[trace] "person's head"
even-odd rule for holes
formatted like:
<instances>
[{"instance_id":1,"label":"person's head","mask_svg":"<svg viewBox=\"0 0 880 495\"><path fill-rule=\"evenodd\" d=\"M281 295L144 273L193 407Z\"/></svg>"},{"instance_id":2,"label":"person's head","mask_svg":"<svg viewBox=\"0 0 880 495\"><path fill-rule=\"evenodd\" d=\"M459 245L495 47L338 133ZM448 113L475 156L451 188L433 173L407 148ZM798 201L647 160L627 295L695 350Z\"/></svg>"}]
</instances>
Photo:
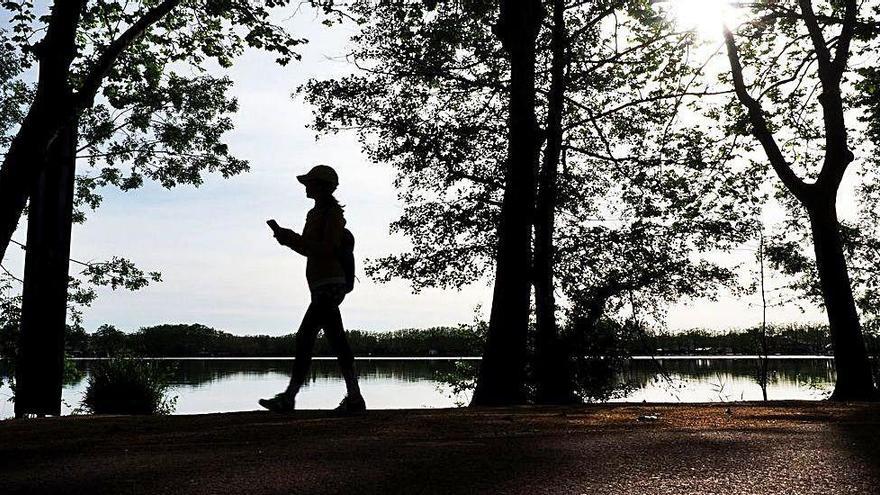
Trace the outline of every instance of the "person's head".
<instances>
[{"instance_id":1,"label":"person's head","mask_svg":"<svg viewBox=\"0 0 880 495\"><path fill-rule=\"evenodd\" d=\"M317 165L304 175L297 176L298 181L305 186L307 197L317 200L331 197L338 185L338 176L332 167L325 165Z\"/></svg>"}]
</instances>

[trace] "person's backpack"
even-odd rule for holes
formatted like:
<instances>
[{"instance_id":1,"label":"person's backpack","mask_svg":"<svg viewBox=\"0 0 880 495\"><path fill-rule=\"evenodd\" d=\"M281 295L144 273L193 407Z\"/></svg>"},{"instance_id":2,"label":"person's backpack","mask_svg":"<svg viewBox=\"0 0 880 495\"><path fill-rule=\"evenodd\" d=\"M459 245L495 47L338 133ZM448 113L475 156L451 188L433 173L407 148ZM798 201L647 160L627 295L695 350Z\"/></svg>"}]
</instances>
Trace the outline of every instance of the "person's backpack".
<instances>
[{"instance_id":1,"label":"person's backpack","mask_svg":"<svg viewBox=\"0 0 880 495\"><path fill-rule=\"evenodd\" d=\"M355 240L353 234L347 229L343 229L342 242L339 254L339 260L342 266L344 272L346 293L349 293L353 290L355 281L355 265L354 250Z\"/></svg>"}]
</instances>

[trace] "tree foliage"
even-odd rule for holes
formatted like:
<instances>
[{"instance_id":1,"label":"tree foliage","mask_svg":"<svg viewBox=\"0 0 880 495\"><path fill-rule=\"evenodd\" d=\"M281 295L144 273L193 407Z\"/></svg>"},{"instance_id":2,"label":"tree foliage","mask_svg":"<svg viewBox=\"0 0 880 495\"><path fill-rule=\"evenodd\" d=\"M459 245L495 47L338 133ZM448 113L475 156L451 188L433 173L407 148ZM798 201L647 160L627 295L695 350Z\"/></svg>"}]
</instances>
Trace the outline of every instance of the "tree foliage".
<instances>
[{"instance_id":1,"label":"tree foliage","mask_svg":"<svg viewBox=\"0 0 880 495\"><path fill-rule=\"evenodd\" d=\"M200 186L208 173L229 177L248 171L248 162L232 154L225 140L239 106L231 94L232 82L226 73L236 58L249 48L272 52L281 66L300 58L295 48L306 40L293 36L275 22L279 9L290 5L289 0L96 0L84 2L76 25L74 56L67 79L79 109L78 174L76 178L74 222L84 222L87 212L101 205L103 188L114 187L126 192L141 187L148 179L166 188L184 185ZM7 27L0 30L0 149L6 152L35 98L36 74L47 27L59 9L27 0L0 3L8 15ZM95 301L97 287L136 290L161 279L157 272L144 273L129 260L115 257L102 262L79 262L81 270L71 280L69 295L74 325L81 321L81 308ZM5 271L0 276L2 303L11 307L19 302L16 275ZM17 320L17 312L4 313L4 319ZM152 21L138 35L138 27L148 19ZM168 13L152 19L159 10Z\"/></svg>"},{"instance_id":2,"label":"tree foliage","mask_svg":"<svg viewBox=\"0 0 880 495\"><path fill-rule=\"evenodd\" d=\"M644 309L659 310L670 301L713 293L720 283L734 283L733 271L707 254L732 249L749 237L761 199L756 192L761 166L734 166L743 149L716 128L689 117L700 102L687 103L685 97L704 94L710 81L690 57L694 37L663 20L645 1L577 3L565 12L569 32L567 87L564 118L565 161L560 176L556 237L559 286L573 308L588 306L597 296L609 303L609 310L623 310L636 298ZM354 130L371 161L393 165L404 214L392 224L392 232L406 235L413 248L371 261L368 272L380 281L398 277L409 280L415 290L430 286L453 288L484 279L492 267L506 147L505 136L507 68L493 30L497 12L486 2L427 3L412 1L376 5L354 1L349 12L359 25L348 58L361 69L354 75L328 80L311 80L299 90L315 108L313 127L319 134ZM545 115L549 76L549 29L539 33L539 119Z\"/></svg>"},{"instance_id":3,"label":"tree foliage","mask_svg":"<svg viewBox=\"0 0 880 495\"><path fill-rule=\"evenodd\" d=\"M132 42L103 73L98 73L103 58L134 24L162 2L151 0L134 1L104 0L86 2L76 31L76 55L68 78L83 100L79 134L78 156L86 167L79 166L76 201L81 210L77 220L84 220L82 208L96 208L101 202L100 188L113 185L125 191L138 188L147 180L154 180L167 189L181 184L200 185L206 173L218 173L227 178L248 170L247 162L232 155L223 137L232 127L231 117L239 107L230 93L232 82L224 73L248 47L275 53L281 66L300 57L295 48L306 41L295 37L272 21L273 9L290 4L288 0L181 0L173 2L173 9ZM12 34L6 37L7 54L17 62L1 75L11 88L4 92L3 105L14 105L18 113L9 118L12 123L21 122L27 84L20 80L21 70L34 67L39 49L38 38L51 18L49 13L41 13L28 1L3 3L11 15ZM7 143L16 125L0 126Z\"/></svg>"},{"instance_id":4,"label":"tree foliage","mask_svg":"<svg viewBox=\"0 0 880 495\"><path fill-rule=\"evenodd\" d=\"M746 21L737 27L739 55L747 73L750 91L760 103L784 154L796 175L809 183L818 180L825 158L825 125L821 103L822 91L817 52L803 19L798 1L756 3L744 13ZM855 160L842 186L838 207L847 264L857 306L867 324L873 325L880 309L880 288L877 284L877 256L880 251L880 199L877 146L880 141L877 117L880 113L880 71L876 58L880 43L880 4L872 1L859 3L853 38L849 48L849 61L842 74L840 89L847 120L848 143ZM783 277L776 304L789 304L801 301L820 307L824 306L812 244L807 210L777 182L774 196L782 214L768 226L770 243L767 248L768 261ZM844 12L844 2L812 1L812 6L824 36L832 41L829 48L836 49L834 33L840 30ZM752 129L740 104L732 99L721 112L710 114L723 120L726 133L747 137ZM729 73L722 73L720 83L731 84ZM760 156L752 156L756 163L764 159Z\"/></svg>"}]
</instances>

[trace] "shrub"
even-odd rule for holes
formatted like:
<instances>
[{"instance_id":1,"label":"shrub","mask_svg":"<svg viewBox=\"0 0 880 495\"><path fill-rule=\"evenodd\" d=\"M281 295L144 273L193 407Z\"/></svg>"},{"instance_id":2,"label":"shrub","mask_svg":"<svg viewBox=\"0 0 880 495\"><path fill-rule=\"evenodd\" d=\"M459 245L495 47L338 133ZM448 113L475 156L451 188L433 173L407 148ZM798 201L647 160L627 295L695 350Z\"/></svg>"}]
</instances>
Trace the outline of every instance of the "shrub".
<instances>
[{"instance_id":1,"label":"shrub","mask_svg":"<svg viewBox=\"0 0 880 495\"><path fill-rule=\"evenodd\" d=\"M466 405L476 387L476 383L478 374L478 362L469 360L452 362L450 367L444 367L434 373L434 379L440 383L436 388L440 391L447 391L457 407L462 407Z\"/></svg>"},{"instance_id":2,"label":"shrub","mask_svg":"<svg viewBox=\"0 0 880 495\"><path fill-rule=\"evenodd\" d=\"M603 402L625 397L638 387L626 376L625 371L629 356L628 350L640 337L642 330L628 323L621 325L610 319L590 320L584 317L574 316L563 331L563 343L569 351L570 360L569 365L572 391L584 402Z\"/></svg>"},{"instance_id":3,"label":"shrub","mask_svg":"<svg viewBox=\"0 0 880 495\"><path fill-rule=\"evenodd\" d=\"M141 359L122 357L118 357L96 363L89 377L86 391L81 404L83 409L94 414L118 414L163 415L172 413L176 404L176 397L168 399L166 393L170 385L169 374L160 364Z\"/></svg>"}]
</instances>

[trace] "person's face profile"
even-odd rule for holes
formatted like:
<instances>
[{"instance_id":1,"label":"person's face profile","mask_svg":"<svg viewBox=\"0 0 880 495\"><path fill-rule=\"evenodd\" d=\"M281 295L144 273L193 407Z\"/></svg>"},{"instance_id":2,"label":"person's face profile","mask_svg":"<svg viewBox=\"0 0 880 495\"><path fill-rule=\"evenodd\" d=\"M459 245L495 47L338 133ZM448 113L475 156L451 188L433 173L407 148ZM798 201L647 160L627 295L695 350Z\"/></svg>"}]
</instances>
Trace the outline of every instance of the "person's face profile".
<instances>
[{"instance_id":1,"label":"person's face profile","mask_svg":"<svg viewBox=\"0 0 880 495\"><path fill-rule=\"evenodd\" d=\"M305 181L304 184L306 191L306 196L311 199L318 199L324 196L330 195L334 191L335 187L320 181L310 180L312 181Z\"/></svg>"},{"instance_id":2,"label":"person's face profile","mask_svg":"<svg viewBox=\"0 0 880 495\"><path fill-rule=\"evenodd\" d=\"M312 181L306 181L304 184L306 192L306 196L311 199L315 199L319 196L321 188L319 183Z\"/></svg>"}]
</instances>

